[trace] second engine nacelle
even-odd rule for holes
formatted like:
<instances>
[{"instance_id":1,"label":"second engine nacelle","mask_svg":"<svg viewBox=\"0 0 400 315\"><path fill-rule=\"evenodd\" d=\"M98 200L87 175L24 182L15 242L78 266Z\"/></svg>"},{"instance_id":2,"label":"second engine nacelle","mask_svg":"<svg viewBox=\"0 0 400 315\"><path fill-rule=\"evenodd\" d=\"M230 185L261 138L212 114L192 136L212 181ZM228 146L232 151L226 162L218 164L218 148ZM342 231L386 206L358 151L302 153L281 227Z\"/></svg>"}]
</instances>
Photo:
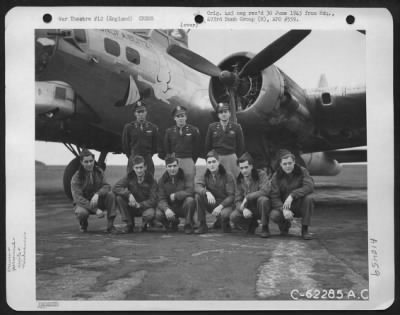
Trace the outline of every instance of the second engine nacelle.
<instances>
[{"instance_id":1,"label":"second engine nacelle","mask_svg":"<svg viewBox=\"0 0 400 315\"><path fill-rule=\"evenodd\" d=\"M330 158L323 152L313 152L315 153L302 154L301 157L303 160L307 169L308 169L311 175L322 176L334 176L339 174L342 169L342 165L337 162L337 161Z\"/></svg>"}]
</instances>

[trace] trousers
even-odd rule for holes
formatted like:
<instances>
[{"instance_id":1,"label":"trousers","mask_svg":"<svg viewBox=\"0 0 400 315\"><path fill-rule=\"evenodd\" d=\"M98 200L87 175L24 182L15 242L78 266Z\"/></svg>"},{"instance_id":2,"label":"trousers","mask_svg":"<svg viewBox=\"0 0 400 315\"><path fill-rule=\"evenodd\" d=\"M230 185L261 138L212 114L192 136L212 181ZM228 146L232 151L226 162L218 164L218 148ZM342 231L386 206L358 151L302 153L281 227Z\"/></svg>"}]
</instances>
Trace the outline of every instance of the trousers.
<instances>
[{"instance_id":1,"label":"trousers","mask_svg":"<svg viewBox=\"0 0 400 315\"><path fill-rule=\"evenodd\" d=\"M116 202L121 214L121 218L123 222L124 222L128 225L134 226L135 224L135 217L142 217L142 222L145 223L149 222L154 219L154 208L143 209L131 207L129 206L127 198L121 196L117 196L116 198Z\"/></svg>"},{"instance_id":2,"label":"trousers","mask_svg":"<svg viewBox=\"0 0 400 315\"><path fill-rule=\"evenodd\" d=\"M197 206L197 217L199 222L201 223L205 223L206 221L206 211L210 214L213 210L217 205L217 204L213 205L209 204L206 196L195 194L195 198ZM232 206L227 206L229 207L224 207L221 211L220 215L221 223L229 223L230 215L232 212Z\"/></svg>"},{"instance_id":3,"label":"trousers","mask_svg":"<svg viewBox=\"0 0 400 315\"><path fill-rule=\"evenodd\" d=\"M177 218L184 218L185 220L185 224L192 224L193 226L193 218L195 210L195 201L193 197L186 197L183 201L178 204L177 203L169 204L170 208L175 214L175 219L180 220ZM164 212L158 208L155 211L155 219L160 222L164 224L168 221Z\"/></svg>"},{"instance_id":4,"label":"trousers","mask_svg":"<svg viewBox=\"0 0 400 315\"><path fill-rule=\"evenodd\" d=\"M295 217L302 217L302 225L309 226L311 222L311 217L313 213L314 209L314 201L311 195L306 195L305 197L299 198L293 201L291 206L291 210L294 214ZM283 214L282 209L272 209L270 215L271 220L278 224L282 224L285 220Z\"/></svg>"},{"instance_id":5,"label":"trousers","mask_svg":"<svg viewBox=\"0 0 400 315\"><path fill-rule=\"evenodd\" d=\"M75 208L75 214L78 220L87 220L90 214L96 214L96 210L99 209L106 211L107 211L107 218L111 218L116 216L115 200L113 192L109 192L105 195L99 197L97 207L92 209L88 209L78 205Z\"/></svg>"},{"instance_id":6,"label":"trousers","mask_svg":"<svg viewBox=\"0 0 400 315\"><path fill-rule=\"evenodd\" d=\"M252 213L252 218L244 218L243 213L237 209L232 212L230 216L231 222L241 226L248 225L254 220L260 219L262 226L267 226L269 222L269 218L271 207L269 198L265 196L261 196L256 200L250 203L248 203L247 207Z\"/></svg>"}]
</instances>

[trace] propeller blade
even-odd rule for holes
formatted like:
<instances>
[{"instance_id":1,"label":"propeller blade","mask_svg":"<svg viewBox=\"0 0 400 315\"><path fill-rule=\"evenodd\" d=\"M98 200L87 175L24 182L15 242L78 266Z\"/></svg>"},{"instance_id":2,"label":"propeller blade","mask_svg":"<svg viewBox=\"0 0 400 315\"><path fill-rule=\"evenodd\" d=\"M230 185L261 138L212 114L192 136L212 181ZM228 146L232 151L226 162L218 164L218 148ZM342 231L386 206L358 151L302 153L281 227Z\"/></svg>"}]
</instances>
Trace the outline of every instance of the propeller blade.
<instances>
[{"instance_id":1,"label":"propeller blade","mask_svg":"<svg viewBox=\"0 0 400 315\"><path fill-rule=\"evenodd\" d=\"M246 64L240 72L239 77L243 77L248 75L252 75L268 67L281 58L305 38L312 30L291 30L276 40L266 47L250 60Z\"/></svg>"},{"instance_id":2,"label":"propeller blade","mask_svg":"<svg viewBox=\"0 0 400 315\"><path fill-rule=\"evenodd\" d=\"M167 49L167 53L184 64L193 69L205 74L214 77L218 77L222 71L218 67L211 62L199 55L187 49L175 44L171 44Z\"/></svg>"}]
</instances>

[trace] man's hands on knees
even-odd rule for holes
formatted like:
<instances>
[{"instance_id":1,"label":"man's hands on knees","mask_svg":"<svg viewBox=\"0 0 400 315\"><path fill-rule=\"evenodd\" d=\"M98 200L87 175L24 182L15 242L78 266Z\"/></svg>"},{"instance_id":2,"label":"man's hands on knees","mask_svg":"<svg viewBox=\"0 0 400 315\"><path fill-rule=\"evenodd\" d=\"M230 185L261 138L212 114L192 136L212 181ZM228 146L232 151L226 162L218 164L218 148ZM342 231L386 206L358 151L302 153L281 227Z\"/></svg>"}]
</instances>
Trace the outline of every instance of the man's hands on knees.
<instances>
[{"instance_id":1,"label":"man's hands on knees","mask_svg":"<svg viewBox=\"0 0 400 315\"><path fill-rule=\"evenodd\" d=\"M132 194L130 194L129 197L128 205L131 207L139 208L140 206L138 202L136 200Z\"/></svg>"},{"instance_id":2,"label":"man's hands on knees","mask_svg":"<svg viewBox=\"0 0 400 315\"><path fill-rule=\"evenodd\" d=\"M244 198L240 206L240 210L244 211L245 207L247 203L247 198Z\"/></svg>"},{"instance_id":3,"label":"man's hands on knees","mask_svg":"<svg viewBox=\"0 0 400 315\"><path fill-rule=\"evenodd\" d=\"M293 202L293 198L290 194L286 199L282 207L283 215L286 220L292 220L294 216L293 212L290 210L292 202Z\"/></svg>"},{"instance_id":4,"label":"man's hands on knees","mask_svg":"<svg viewBox=\"0 0 400 315\"><path fill-rule=\"evenodd\" d=\"M282 207L284 209L289 210L291 209L291 205L293 200L293 198L290 194L285 201Z\"/></svg>"},{"instance_id":5,"label":"man's hands on knees","mask_svg":"<svg viewBox=\"0 0 400 315\"><path fill-rule=\"evenodd\" d=\"M249 209L245 208L243 211L243 214L244 218L250 218L252 217L252 213Z\"/></svg>"},{"instance_id":6,"label":"man's hands on knees","mask_svg":"<svg viewBox=\"0 0 400 315\"><path fill-rule=\"evenodd\" d=\"M165 211L165 213L167 220L173 220L175 218L175 214L171 209L167 208Z\"/></svg>"},{"instance_id":7,"label":"man's hands on knees","mask_svg":"<svg viewBox=\"0 0 400 315\"><path fill-rule=\"evenodd\" d=\"M93 209L97 208L99 196L96 192L91 199L90 201L90 205L91 209Z\"/></svg>"},{"instance_id":8,"label":"man's hands on knees","mask_svg":"<svg viewBox=\"0 0 400 315\"><path fill-rule=\"evenodd\" d=\"M214 205L216 202L216 200L212 193L207 191L206 194L207 200L209 204Z\"/></svg>"},{"instance_id":9,"label":"man's hands on knees","mask_svg":"<svg viewBox=\"0 0 400 315\"><path fill-rule=\"evenodd\" d=\"M214 209L212 212L212 215L216 216L216 217L220 215L223 208L223 207L224 206L220 205L215 208Z\"/></svg>"},{"instance_id":10,"label":"man's hands on knees","mask_svg":"<svg viewBox=\"0 0 400 315\"><path fill-rule=\"evenodd\" d=\"M283 215L286 220L292 220L294 216L294 215L292 211L287 209L283 209Z\"/></svg>"},{"instance_id":11,"label":"man's hands on knees","mask_svg":"<svg viewBox=\"0 0 400 315\"><path fill-rule=\"evenodd\" d=\"M100 210L102 209L97 209L96 212L96 216L99 218L103 218L104 216L104 211Z\"/></svg>"}]
</instances>

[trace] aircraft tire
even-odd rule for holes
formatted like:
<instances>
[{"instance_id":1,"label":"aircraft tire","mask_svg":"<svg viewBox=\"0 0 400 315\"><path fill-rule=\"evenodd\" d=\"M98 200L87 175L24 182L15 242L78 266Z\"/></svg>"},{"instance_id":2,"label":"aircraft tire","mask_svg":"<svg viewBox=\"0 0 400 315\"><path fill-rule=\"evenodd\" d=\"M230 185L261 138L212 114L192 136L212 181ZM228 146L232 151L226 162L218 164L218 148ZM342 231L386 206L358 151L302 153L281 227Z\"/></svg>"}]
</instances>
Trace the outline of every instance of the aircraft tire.
<instances>
[{"instance_id":1,"label":"aircraft tire","mask_svg":"<svg viewBox=\"0 0 400 315\"><path fill-rule=\"evenodd\" d=\"M63 183L64 191L67 197L72 200L71 185L71 181L72 177L74 174L78 169L80 164L80 160L78 156L72 160L70 162L67 166L64 171L63 179Z\"/></svg>"}]
</instances>

